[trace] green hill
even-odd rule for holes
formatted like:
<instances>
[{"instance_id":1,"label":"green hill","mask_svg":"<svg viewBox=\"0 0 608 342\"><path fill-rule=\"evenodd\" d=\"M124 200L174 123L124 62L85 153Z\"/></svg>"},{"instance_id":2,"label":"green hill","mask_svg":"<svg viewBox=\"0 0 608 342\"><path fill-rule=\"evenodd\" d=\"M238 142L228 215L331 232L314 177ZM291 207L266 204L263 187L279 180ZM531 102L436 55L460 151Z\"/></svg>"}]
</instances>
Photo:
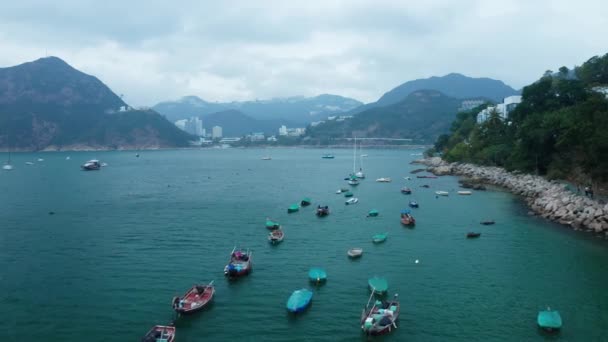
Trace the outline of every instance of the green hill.
<instances>
[{"instance_id":1,"label":"green hill","mask_svg":"<svg viewBox=\"0 0 608 342\"><path fill-rule=\"evenodd\" d=\"M153 110L124 110L128 106L105 85L96 78L76 70L57 57L49 57L12 67L0 68L0 147L24 150L59 149L64 148L147 148L181 146L187 146L190 136L177 128Z\"/></svg>"}]
</instances>

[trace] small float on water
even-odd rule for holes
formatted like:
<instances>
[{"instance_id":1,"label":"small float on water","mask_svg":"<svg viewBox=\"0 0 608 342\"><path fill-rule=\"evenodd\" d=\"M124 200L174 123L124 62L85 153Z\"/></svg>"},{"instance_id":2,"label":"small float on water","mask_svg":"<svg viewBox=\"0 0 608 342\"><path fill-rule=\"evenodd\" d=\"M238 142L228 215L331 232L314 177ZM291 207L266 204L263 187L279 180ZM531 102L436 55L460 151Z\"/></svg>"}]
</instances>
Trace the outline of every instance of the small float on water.
<instances>
[{"instance_id":1,"label":"small float on water","mask_svg":"<svg viewBox=\"0 0 608 342\"><path fill-rule=\"evenodd\" d=\"M546 331L552 332L561 329L562 325L562 320L560 315L558 311L554 310L547 306L547 310L539 311L537 318L537 323L540 328Z\"/></svg>"},{"instance_id":2,"label":"small float on water","mask_svg":"<svg viewBox=\"0 0 608 342\"><path fill-rule=\"evenodd\" d=\"M380 233L382 234L377 234L373 236L372 237L372 242L375 243L381 243L386 241L388 233Z\"/></svg>"},{"instance_id":3,"label":"small float on water","mask_svg":"<svg viewBox=\"0 0 608 342\"><path fill-rule=\"evenodd\" d=\"M230 259L229 263L225 267L224 274L229 277L238 277L247 275L251 272L252 266L252 252L248 251L244 252L240 249L234 247L231 253Z\"/></svg>"},{"instance_id":4,"label":"small float on water","mask_svg":"<svg viewBox=\"0 0 608 342\"><path fill-rule=\"evenodd\" d=\"M308 276L310 281L315 283L318 284L326 281L327 277L326 271L324 269L320 268L311 268L309 271Z\"/></svg>"},{"instance_id":5,"label":"small float on water","mask_svg":"<svg viewBox=\"0 0 608 342\"><path fill-rule=\"evenodd\" d=\"M466 235L467 238L476 238L480 237L481 233L479 232L468 232Z\"/></svg>"},{"instance_id":6,"label":"small float on water","mask_svg":"<svg viewBox=\"0 0 608 342\"><path fill-rule=\"evenodd\" d=\"M302 199L300 205L303 207L309 206L312 203L310 198L306 197Z\"/></svg>"},{"instance_id":7,"label":"small float on water","mask_svg":"<svg viewBox=\"0 0 608 342\"><path fill-rule=\"evenodd\" d=\"M141 342L174 342L175 338L176 328L173 326L166 326L156 325L142 338Z\"/></svg>"},{"instance_id":8,"label":"small float on water","mask_svg":"<svg viewBox=\"0 0 608 342\"><path fill-rule=\"evenodd\" d=\"M283 241L284 237L284 233L282 229L274 229L276 230L272 230L269 234L268 239L271 244L277 244Z\"/></svg>"},{"instance_id":9,"label":"small float on water","mask_svg":"<svg viewBox=\"0 0 608 342\"><path fill-rule=\"evenodd\" d=\"M311 303L313 295L312 291L305 289L301 289L294 291L287 301L286 307L289 312L295 313L299 313L304 311Z\"/></svg>"},{"instance_id":10,"label":"small float on water","mask_svg":"<svg viewBox=\"0 0 608 342\"><path fill-rule=\"evenodd\" d=\"M287 210L287 213L293 213L299 211L299 207L300 208L298 204L293 204L289 206Z\"/></svg>"},{"instance_id":11,"label":"small float on water","mask_svg":"<svg viewBox=\"0 0 608 342\"><path fill-rule=\"evenodd\" d=\"M392 330L397 328L396 322L398 318L400 310L400 305L398 299L398 294L394 295L393 299L386 301L375 300L373 306L369 306L374 294L373 291L367 304L363 310L361 318L361 328L366 335L383 335L391 332Z\"/></svg>"},{"instance_id":12,"label":"small float on water","mask_svg":"<svg viewBox=\"0 0 608 342\"><path fill-rule=\"evenodd\" d=\"M328 206L324 206L318 205L316 212L316 215L319 217L323 217L329 215L330 211Z\"/></svg>"},{"instance_id":13,"label":"small float on water","mask_svg":"<svg viewBox=\"0 0 608 342\"><path fill-rule=\"evenodd\" d=\"M362 248L352 248L347 251L347 255L351 258L358 258L362 256L363 250Z\"/></svg>"},{"instance_id":14,"label":"small float on water","mask_svg":"<svg viewBox=\"0 0 608 342\"><path fill-rule=\"evenodd\" d=\"M354 197L352 197L345 201L345 205L352 205L358 203L358 198Z\"/></svg>"},{"instance_id":15,"label":"small float on water","mask_svg":"<svg viewBox=\"0 0 608 342\"><path fill-rule=\"evenodd\" d=\"M195 285L182 297L173 297L172 306L175 311L180 314L188 314L196 312L202 309L212 301L215 292L213 281L206 285Z\"/></svg>"}]
</instances>

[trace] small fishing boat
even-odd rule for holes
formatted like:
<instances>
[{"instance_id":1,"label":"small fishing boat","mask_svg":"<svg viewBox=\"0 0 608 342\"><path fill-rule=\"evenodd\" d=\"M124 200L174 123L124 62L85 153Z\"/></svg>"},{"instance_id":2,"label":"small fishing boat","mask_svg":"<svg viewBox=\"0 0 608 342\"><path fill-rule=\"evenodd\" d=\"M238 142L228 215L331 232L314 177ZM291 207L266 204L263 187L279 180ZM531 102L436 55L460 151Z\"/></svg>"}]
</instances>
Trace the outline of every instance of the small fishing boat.
<instances>
[{"instance_id":1,"label":"small fishing boat","mask_svg":"<svg viewBox=\"0 0 608 342\"><path fill-rule=\"evenodd\" d=\"M224 273L226 276L233 277L237 277L244 276L249 274L252 268L252 253L248 249L245 253L242 250L235 247L231 253L230 259L229 263L225 266Z\"/></svg>"},{"instance_id":2,"label":"small fishing boat","mask_svg":"<svg viewBox=\"0 0 608 342\"><path fill-rule=\"evenodd\" d=\"M562 325L562 320L560 315L558 311L549 309L551 308L547 306L547 310L539 311L537 318L537 322L539 327L544 330L549 331L555 331L561 329Z\"/></svg>"},{"instance_id":3,"label":"small fishing boat","mask_svg":"<svg viewBox=\"0 0 608 342\"><path fill-rule=\"evenodd\" d=\"M426 179L434 179L438 178L437 176L429 175L421 175L417 176L417 178Z\"/></svg>"},{"instance_id":4,"label":"small fishing boat","mask_svg":"<svg viewBox=\"0 0 608 342\"><path fill-rule=\"evenodd\" d=\"M349 198L349 199L345 201L345 205L350 205L358 203L358 198L354 197L353 197Z\"/></svg>"},{"instance_id":5,"label":"small fishing boat","mask_svg":"<svg viewBox=\"0 0 608 342\"><path fill-rule=\"evenodd\" d=\"M414 226L415 224L415 220L413 216L411 215L411 211L406 209L405 209L401 211L400 215L401 219L400 218L401 224L402 224L406 226Z\"/></svg>"},{"instance_id":6,"label":"small fishing boat","mask_svg":"<svg viewBox=\"0 0 608 342\"><path fill-rule=\"evenodd\" d=\"M409 203L409 207L414 208L419 208L419 206L418 202L414 201L410 201Z\"/></svg>"},{"instance_id":7,"label":"small fishing boat","mask_svg":"<svg viewBox=\"0 0 608 342\"><path fill-rule=\"evenodd\" d=\"M370 289L371 290L376 293L380 295L386 294L388 287L388 283L386 279L386 278L375 276L373 277L368 279L368 285Z\"/></svg>"},{"instance_id":8,"label":"small fishing boat","mask_svg":"<svg viewBox=\"0 0 608 342\"><path fill-rule=\"evenodd\" d=\"M396 322L398 318L400 310L400 305L398 299L398 294L394 295L393 299L386 301L375 300L373 305L369 307L370 302L373 298L373 292L365 308L363 310L361 318L361 328L366 335L383 335L391 332L392 330L397 328Z\"/></svg>"},{"instance_id":9,"label":"small fishing boat","mask_svg":"<svg viewBox=\"0 0 608 342\"><path fill-rule=\"evenodd\" d=\"M457 193L460 195L470 195L473 193L470 191L458 191Z\"/></svg>"},{"instance_id":10,"label":"small fishing boat","mask_svg":"<svg viewBox=\"0 0 608 342\"><path fill-rule=\"evenodd\" d=\"M287 210L287 213L293 213L299 211L299 205L297 204L293 204L289 206Z\"/></svg>"},{"instance_id":11,"label":"small fishing boat","mask_svg":"<svg viewBox=\"0 0 608 342\"><path fill-rule=\"evenodd\" d=\"M359 185L359 181L355 178L356 179L350 179L348 180L348 184L352 186L356 186Z\"/></svg>"},{"instance_id":12,"label":"small fishing boat","mask_svg":"<svg viewBox=\"0 0 608 342\"><path fill-rule=\"evenodd\" d=\"M430 188L430 185L426 184L422 185L419 187L426 188Z\"/></svg>"},{"instance_id":13,"label":"small fishing boat","mask_svg":"<svg viewBox=\"0 0 608 342\"><path fill-rule=\"evenodd\" d=\"M404 187L400 189L401 193L406 194L411 194L412 192L412 190L408 187Z\"/></svg>"},{"instance_id":14,"label":"small fishing boat","mask_svg":"<svg viewBox=\"0 0 608 342\"><path fill-rule=\"evenodd\" d=\"M277 244L283 241L284 237L284 233L283 230L279 229L275 229L269 233L268 239L271 244Z\"/></svg>"},{"instance_id":15,"label":"small fishing boat","mask_svg":"<svg viewBox=\"0 0 608 342\"><path fill-rule=\"evenodd\" d=\"M322 157L322 159L334 159L334 155L330 154L324 154Z\"/></svg>"},{"instance_id":16,"label":"small fishing boat","mask_svg":"<svg viewBox=\"0 0 608 342\"><path fill-rule=\"evenodd\" d=\"M327 277L327 275L325 270L321 268L311 268L309 271L308 276L310 281L318 284L326 281Z\"/></svg>"},{"instance_id":17,"label":"small fishing boat","mask_svg":"<svg viewBox=\"0 0 608 342\"><path fill-rule=\"evenodd\" d=\"M486 221L481 221L480 224L485 225L494 225L495 223L495 221L493 220L484 220Z\"/></svg>"},{"instance_id":18,"label":"small fishing boat","mask_svg":"<svg viewBox=\"0 0 608 342\"><path fill-rule=\"evenodd\" d=\"M213 281L206 285L196 285L191 288L183 297L174 297L172 302L172 306L175 311L180 314L188 314L193 313L202 309L212 301L215 291Z\"/></svg>"},{"instance_id":19,"label":"small fishing boat","mask_svg":"<svg viewBox=\"0 0 608 342\"><path fill-rule=\"evenodd\" d=\"M372 239L373 243L381 243L386 241L387 237L387 233L380 233L382 234L377 234L373 236L372 235Z\"/></svg>"},{"instance_id":20,"label":"small fishing boat","mask_svg":"<svg viewBox=\"0 0 608 342\"><path fill-rule=\"evenodd\" d=\"M301 289L293 292L289 298L287 302L286 307L288 311L294 313L298 313L302 312L310 305L312 300L313 292L307 289Z\"/></svg>"},{"instance_id":21,"label":"small fishing boat","mask_svg":"<svg viewBox=\"0 0 608 342\"><path fill-rule=\"evenodd\" d=\"M82 169L86 171L96 170L100 170L101 166L101 163L97 160L93 159L88 161L82 165L81 166Z\"/></svg>"},{"instance_id":22,"label":"small fishing boat","mask_svg":"<svg viewBox=\"0 0 608 342\"><path fill-rule=\"evenodd\" d=\"M339 189L341 190L340 191L344 193L344 192L348 192L350 189L351 188L343 187Z\"/></svg>"},{"instance_id":23,"label":"small fishing boat","mask_svg":"<svg viewBox=\"0 0 608 342\"><path fill-rule=\"evenodd\" d=\"M330 212L328 206L322 206L318 205L316 213L317 216L322 217L329 215Z\"/></svg>"},{"instance_id":24,"label":"small fishing boat","mask_svg":"<svg viewBox=\"0 0 608 342\"><path fill-rule=\"evenodd\" d=\"M347 251L347 255L351 258L358 258L362 256L363 250L362 248L352 248Z\"/></svg>"},{"instance_id":25,"label":"small fishing boat","mask_svg":"<svg viewBox=\"0 0 608 342\"><path fill-rule=\"evenodd\" d=\"M466 235L467 238L476 238L480 237L481 233L479 232L468 232Z\"/></svg>"},{"instance_id":26,"label":"small fishing boat","mask_svg":"<svg viewBox=\"0 0 608 342\"><path fill-rule=\"evenodd\" d=\"M142 338L141 342L174 342L175 338L176 328L172 326L166 326L156 325Z\"/></svg>"},{"instance_id":27,"label":"small fishing boat","mask_svg":"<svg viewBox=\"0 0 608 342\"><path fill-rule=\"evenodd\" d=\"M305 207L311 204L312 203L310 198L306 197L302 199L300 204L301 204L302 207Z\"/></svg>"},{"instance_id":28,"label":"small fishing boat","mask_svg":"<svg viewBox=\"0 0 608 342\"><path fill-rule=\"evenodd\" d=\"M29 161L24 163L27 165L34 165L34 163Z\"/></svg>"},{"instance_id":29,"label":"small fishing boat","mask_svg":"<svg viewBox=\"0 0 608 342\"><path fill-rule=\"evenodd\" d=\"M436 191L435 194L441 196L449 196L449 192L445 191Z\"/></svg>"},{"instance_id":30,"label":"small fishing boat","mask_svg":"<svg viewBox=\"0 0 608 342\"><path fill-rule=\"evenodd\" d=\"M391 178L383 178L385 177L376 179L376 182L390 182L392 181Z\"/></svg>"},{"instance_id":31,"label":"small fishing boat","mask_svg":"<svg viewBox=\"0 0 608 342\"><path fill-rule=\"evenodd\" d=\"M344 197L346 198L351 197L353 197L353 193L349 191L348 191L344 193Z\"/></svg>"},{"instance_id":32,"label":"small fishing boat","mask_svg":"<svg viewBox=\"0 0 608 342\"><path fill-rule=\"evenodd\" d=\"M266 222L265 224L266 228L270 230L279 229L281 228L281 225L277 222L276 222L269 218L266 218Z\"/></svg>"},{"instance_id":33,"label":"small fishing boat","mask_svg":"<svg viewBox=\"0 0 608 342\"><path fill-rule=\"evenodd\" d=\"M373 209L369 211L367 216L370 217L377 217L379 214L378 210L374 209Z\"/></svg>"},{"instance_id":34,"label":"small fishing boat","mask_svg":"<svg viewBox=\"0 0 608 342\"><path fill-rule=\"evenodd\" d=\"M260 158L263 160L271 160L273 159L269 156L265 156L265 157Z\"/></svg>"}]
</instances>

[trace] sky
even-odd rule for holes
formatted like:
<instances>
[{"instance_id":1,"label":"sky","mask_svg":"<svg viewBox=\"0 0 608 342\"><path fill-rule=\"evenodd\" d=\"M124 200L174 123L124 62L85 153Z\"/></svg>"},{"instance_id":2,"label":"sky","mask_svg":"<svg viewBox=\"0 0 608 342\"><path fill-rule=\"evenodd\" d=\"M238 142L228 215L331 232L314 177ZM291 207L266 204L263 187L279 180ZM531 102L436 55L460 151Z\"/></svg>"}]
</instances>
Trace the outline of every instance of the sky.
<instances>
[{"instance_id":1,"label":"sky","mask_svg":"<svg viewBox=\"0 0 608 342\"><path fill-rule=\"evenodd\" d=\"M488 77L498 79L517 89L536 81L547 69L556 70L563 65L570 67L581 64L594 55L602 55L608 52L608 2L604 0L485 0L411 0L337 1L328 0L284 1L215 1L197 0L173 1L24 0L3 2L0 14L0 67L8 67L49 55L60 57L77 69L97 77L132 105L146 106L192 94L208 101L236 101L325 94L341 95L367 102L375 101L385 92L406 81L457 72L473 77Z\"/></svg>"}]
</instances>

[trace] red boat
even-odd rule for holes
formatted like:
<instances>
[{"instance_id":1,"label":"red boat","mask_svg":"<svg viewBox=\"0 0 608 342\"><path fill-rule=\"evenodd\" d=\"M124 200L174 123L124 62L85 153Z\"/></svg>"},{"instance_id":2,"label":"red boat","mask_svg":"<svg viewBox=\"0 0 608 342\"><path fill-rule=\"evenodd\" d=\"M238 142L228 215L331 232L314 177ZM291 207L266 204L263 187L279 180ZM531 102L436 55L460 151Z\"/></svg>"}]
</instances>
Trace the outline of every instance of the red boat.
<instances>
[{"instance_id":1,"label":"red boat","mask_svg":"<svg viewBox=\"0 0 608 342\"><path fill-rule=\"evenodd\" d=\"M403 210L401 213L401 223L406 226L414 226L415 224L415 220L413 216L411 215L409 210Z\"/></svg>"},{"instance_id":2,"label":"red boat","mask_svg":"<svg viewBox=\"0 0 608 342\"><path fill-rule=\"evenodd\" d=\"M328 206L320 206L320 204L317 208L316 215L320 217L323 217L329 215L330 212Z\"/></svg>"},{"instance_id":3,"label":"red boat","mask_svg":"<svg viewBox=\"0 0 608 342\"><path fill-rule=\"evenodd\" d=\"M405 187L401 189L401 193L406 194L411 194L412 192L412 191L409 187Z\"/></svg>"},{"instance_id":4,"label":"red boat","mask_svg":"<svg viewBox=\"0 0 608 342\"><path fill-rule=\"evenodd\" d=\"M174 342L175 338L176 328L172 326L163 326L157 325L152 328L144 337L141 341L144 342Z\"/></svg>"},{"instance_id":5,"label":"red boat","mask_svg":"<svg viewBox=\"0 0 608 342\"><path fill-rule=\"evenodd\" d=\"M215 292L213 281L207 285L196 285L191 288L183 297L174 297L172 302L173 308L177 313L182 314L188 314L193 313L202 309L208 304L210 303L213 298Z\"/></svg>"},{"instance_id":6,"label":"red boat","mask_svg":"<svg viewBox=\"0 0 608 342\"><path fill-rule=\"evenodd\" d=\"M252 253L248 250L244 253L241 249L237 250L235 246L231 254L230 262L225 267L224 272L226 276L233 277L238 277L243 276L249 274L252 268L252 258L251 260Z\"/></svg>"}]
</instances>

